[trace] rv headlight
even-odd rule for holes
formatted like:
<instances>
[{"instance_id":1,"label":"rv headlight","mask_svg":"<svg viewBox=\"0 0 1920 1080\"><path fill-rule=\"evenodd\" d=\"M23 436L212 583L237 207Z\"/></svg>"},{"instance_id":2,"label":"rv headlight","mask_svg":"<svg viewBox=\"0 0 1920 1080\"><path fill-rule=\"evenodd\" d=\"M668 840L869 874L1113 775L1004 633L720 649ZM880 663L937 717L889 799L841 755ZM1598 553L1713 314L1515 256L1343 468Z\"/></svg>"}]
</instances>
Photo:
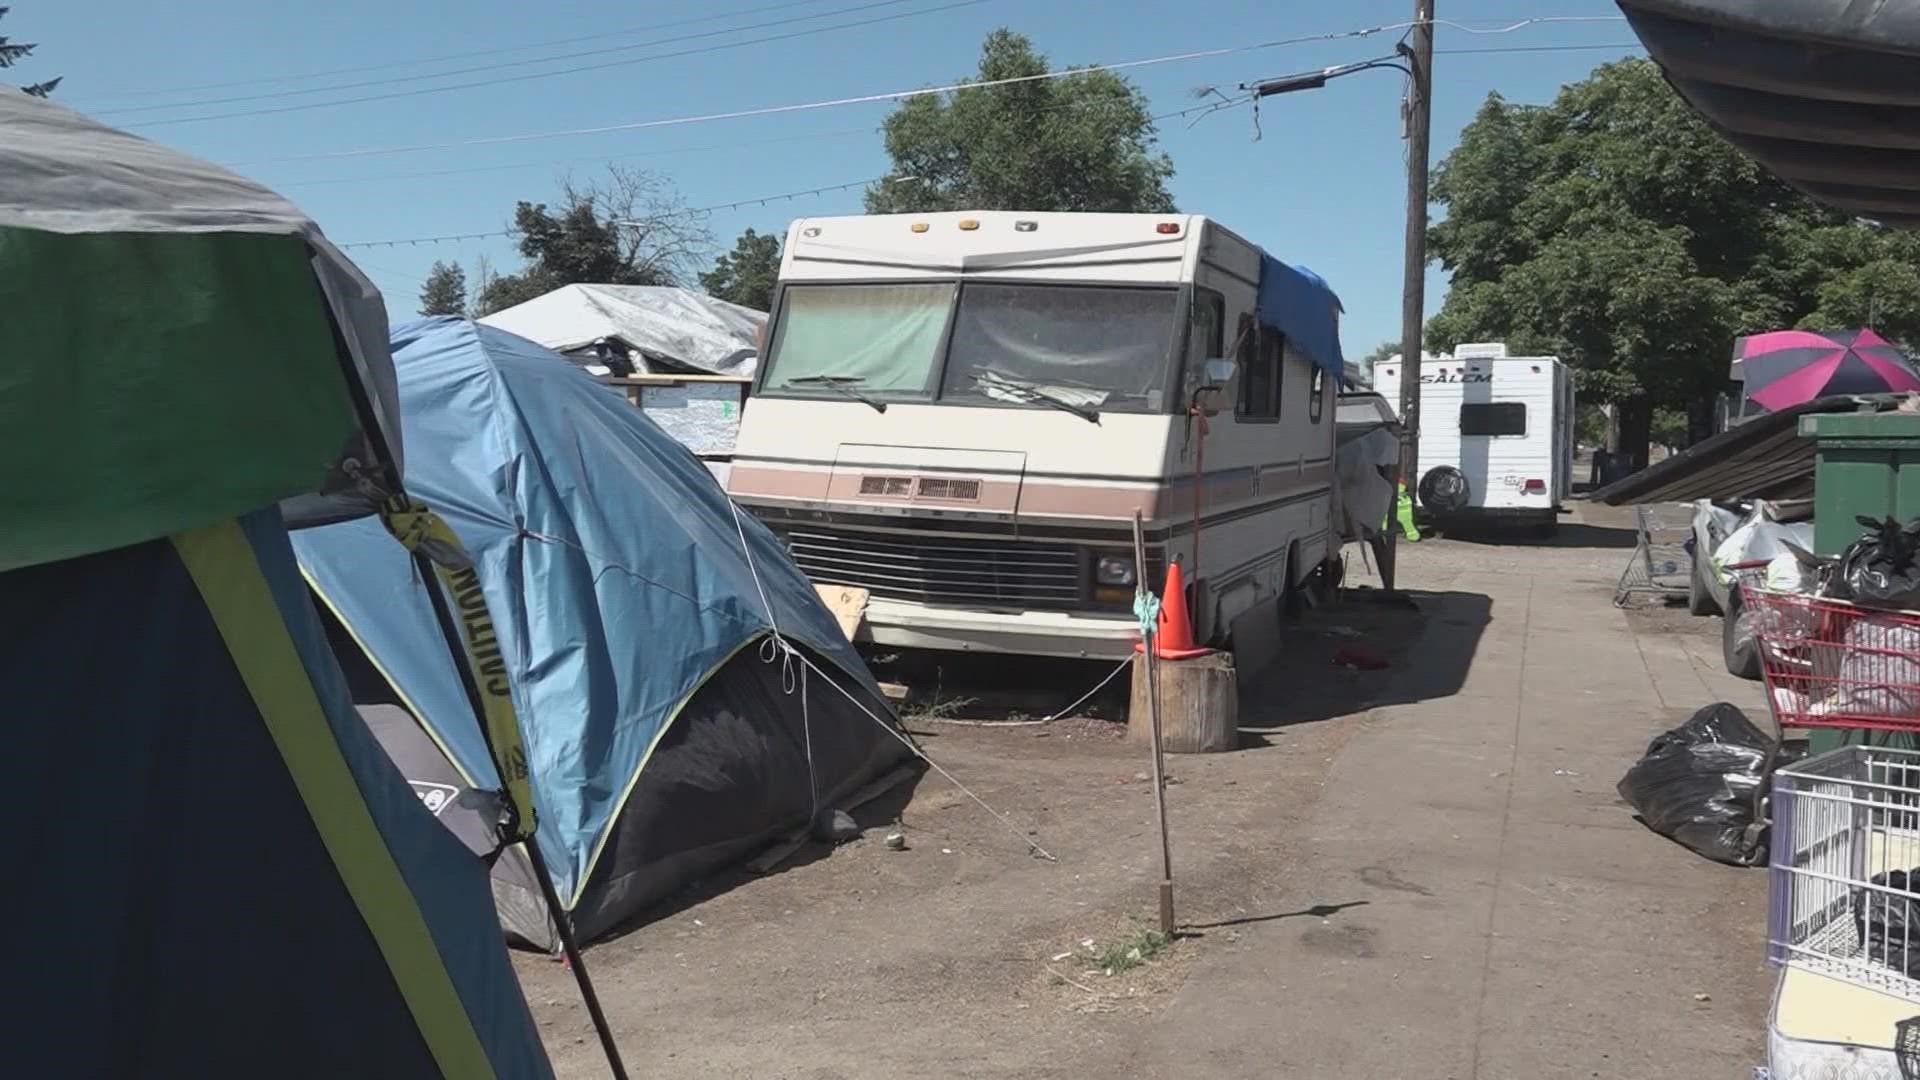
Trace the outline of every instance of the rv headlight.
<instances>
[{"instance_id":1,"label":"rv headlight","mask_svg":"<svg viewBox=\"0 0 1920 1080\"><path fill-rule=\"evenodd\" d=\"M1131 559L1121 556L1106 555L1098 558L1095 565L1095 583L1099 585L1114 586L1132 586L1136 584L1135 568Z\"/></svg>"}]
</instances>

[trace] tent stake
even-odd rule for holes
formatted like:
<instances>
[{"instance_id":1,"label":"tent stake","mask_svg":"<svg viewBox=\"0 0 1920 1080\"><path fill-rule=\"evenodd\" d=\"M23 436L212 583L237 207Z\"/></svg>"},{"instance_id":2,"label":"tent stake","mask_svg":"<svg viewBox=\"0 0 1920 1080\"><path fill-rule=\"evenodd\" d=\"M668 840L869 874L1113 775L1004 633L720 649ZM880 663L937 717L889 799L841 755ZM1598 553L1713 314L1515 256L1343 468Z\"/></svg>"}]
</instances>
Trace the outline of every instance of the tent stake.
<instances>
[{"instance_id":1,"label":"tent stake","mask_svg":"<svg viewBox=\"0 0 1920 1080\"><path fill-rule=\"evenodd\" d=\"M568 962L594 1025L615 1080L628 1080L627 1072L565 912L562 908L536 837L530 834L524 840L530 863ZM468 663L468 656L434 566L426 555L414 551L413 560L426 588L437 624L453 659L490 756L498 764L498 758L488 728L479 689ZM504 789L501 795L511 802ZM517 819L520 808L513 808Z\"/></svg>"}]
</instances>

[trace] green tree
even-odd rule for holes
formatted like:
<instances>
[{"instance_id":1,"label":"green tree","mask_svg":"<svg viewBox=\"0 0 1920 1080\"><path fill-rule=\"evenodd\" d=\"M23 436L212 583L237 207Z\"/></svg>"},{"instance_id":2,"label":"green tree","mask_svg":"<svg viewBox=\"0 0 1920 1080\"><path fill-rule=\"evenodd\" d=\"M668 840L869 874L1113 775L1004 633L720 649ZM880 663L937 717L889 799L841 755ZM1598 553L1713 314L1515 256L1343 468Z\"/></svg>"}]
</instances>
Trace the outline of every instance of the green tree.
<instances>
[{"instance_id":1,"label":"green tree","mask_svg":"<svg viewBox=\"0 0 1920 1080\"><path fill-rule=\"evenodd\" d=\"M1650 60L1629 60L1602 66L1542 107L1518 106L1491 95L1434 175L1433 196L1448 213L1431 231L1431 250L1453 277L1447 301L1428 327L1436 351L1469 340L1505 340L1520 351L1557 353L1576 367L1583 398L1618 405L1620 446L1644 466L1657 408L1689 415L1695 434L1702 431L1725 376L1733 336L1816 321L1858 326L1876 312L1900 324L1895 334L1920 331L1917 267L1912 239L1820 210L1724 142L1670 89Z\"/></svg>"},{"instance_id":2,"label":"green tree","mask_svg":"<svg viewBox=\"0 0 1920 1080\"><path fill-rule=\"evenodd\" d=\"M1364 356L1360 363L1363 371L1370 371L1375 364L1389 359L1401 352L1402 343L1396 340L1382 342L1377 345Z\"/></svg>"},{"instance_id":3,"label":"green tree","mask_svg":"<svg viewBox=\"0 0 1920 1080\"><path fill-rule=\"evenodd\" d=\"M419 298L419 310L424 315L465 315L467 306L467 287L465 271L458 264L436 261L423 283Z\"/></svg>"},{"instance_id":4,"label":"green tree","mask_svg":"<svg viewBox=\"0 0 1920 1080\"><path fill-rule=\"evenodd\" d=\"M473 307L478 315L490 314L570 284L677 285L686 280L697 256L706 248L710 238L702 216L688 209L668 181L656 174L610 166L606 179L583 185L565 179L557 206L523 201L516 206L513 229L526 265L516 273L487 277L475 291Z\"/></svg>"},{"instance_id":5,"label":"green tree","mask_svg":"<svg viewBox=\"0 0 1920 1080\"><path fill-rule=\"evenodd\" d=\"M781 241L777 235L759 233L748 227L737 240L733 251L718 256L712 269L698 276L701 287L712 296L761 311L770 310L773 290L778 277L781 257Z\"/></svg>"},{"instance_id":6,"label":"green tree","mask_svg":"<svg viewBox=\"0 0 1920 1080\"><path fill-rule=\"evenodd\" d=\"M9 69L30 56L37 47L37 44L16 42L4 35L0 35L0 69ZM49 96L62 80L60 76L51 79L23 86L19 88L29 95L43 98ZM0 18L3 18L12 10L7 6L0 6Z\"/></svg>"},{"instance_id":7,"label":"green tree","mask_svg":"<svg viewBox=\"0 0 1920 1080\"><path fill-rule=\"evenodd\" d=\"M885 146L893 164L888 176L868 189L864 200L870 213L922 212L963 209L1053 211L1171 212L1175 203L1166 185L1174 170L1170 158L1157 149L1156 131L1144 94L1128 80L1111 72L1087 72L1054 79L1030 79L1049 72L1048 62L1024 36L1002 28L990 34L983 45L977 82L1029 77L1030 81L916 97L902 102L884 122Z\"/></svg>"}]
</instances>

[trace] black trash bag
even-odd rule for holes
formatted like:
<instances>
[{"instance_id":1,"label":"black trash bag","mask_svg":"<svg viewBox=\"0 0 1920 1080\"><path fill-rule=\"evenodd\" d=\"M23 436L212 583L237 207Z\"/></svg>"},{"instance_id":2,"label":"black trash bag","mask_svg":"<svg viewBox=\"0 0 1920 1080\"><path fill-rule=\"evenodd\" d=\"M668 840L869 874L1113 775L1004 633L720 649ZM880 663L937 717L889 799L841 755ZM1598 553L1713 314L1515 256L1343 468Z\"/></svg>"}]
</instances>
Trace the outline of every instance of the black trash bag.
<instances>
[{"instance_id":1,"label":"black trash bag","mask_svg":"<svg viewBox=\"0 0 1920 1080\"><path fill-rule=\"evenodd\" d=\"M1903 526L1890 518L1882 520L1862 516L1855 519L1866 532L1846 548L1839 558L1836 579L1830 584L1829 595L1868 607L1905 610L1920 609L1920 518Z\"/></svg>"},{"instance_id":2,"label":"black trash bag","mask_svg":"<svg viewBox=\"0 0 1920 1080\"><path fill-rule=\"evenodd\" d=\"M1854 889L1852 893L1853 919L1868 961L1884 965L1907 977L1920 977L1920 901L1907 896L1867 889ZM1904 892L1920 891L1920 867L1913 870L1895 870L1875 875L1869 879L1872 884Z\"/></svg>"},{"instance_id":3,"label":"black trash bag","mask_svg":"<svg viewBox=\"0 0 1920 1080\"><path fill-rule=\"evenodd\" d=\"M1764 831L1754 827L1757 796L1768 778L1775 743L1752 724L1740 709L1726 702L1699 709L1687 722L1655 738L1617 786L1617 791L1648 827L1715 861L1738 866L1753 866L1765 857Z\"/></svg>"}]
</instances>

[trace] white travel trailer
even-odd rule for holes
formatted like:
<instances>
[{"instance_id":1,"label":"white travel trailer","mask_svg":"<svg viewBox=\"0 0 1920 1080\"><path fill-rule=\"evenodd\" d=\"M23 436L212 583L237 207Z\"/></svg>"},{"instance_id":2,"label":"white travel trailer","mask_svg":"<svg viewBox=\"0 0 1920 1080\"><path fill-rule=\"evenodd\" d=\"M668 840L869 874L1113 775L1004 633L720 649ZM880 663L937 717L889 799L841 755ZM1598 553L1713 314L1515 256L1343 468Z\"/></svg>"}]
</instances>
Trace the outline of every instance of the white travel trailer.
<instances>
[{"instance_id":1,"label":"white travel trailer","mask_svg":"<svg viewBox=\"0 0 1920 1080\"><path fill-rule=\"evenodd\" d=\"M1556 357L1510 357L1504 344L1460 345L1452 356L1424 357L1422 367L1418 456L1421 475L1413 491L1422 515L1442 524L1478 519L1531 525L1543 533L1552 531L1571 489L1574 447L1574 388L1570 370ZM1374 386L1389 402L1399 403L1404 366L1397 355L1375 364Z\"/></svg>"},{"instance_id":2,"label":"white travel trailer","mask_svg":"<svg viewBox=\"0 0 1920 1080\"><path fill-rule=\"evenodd\" d=\"M1338 301L1326 285L1201 216L985 212L803 219L790 227L764 360L742 419L728 491L783 537L800 566L817 582L869 589L864 635L889 646L1077 657L1125 657L1137 639L1132 522L1143 516L1151 585L1157 592L1169 557L1183 566L1199 639L1225 643L1238 627L1269 632L1282 595L1304 584L1333 554L1332 467L1338 373Z\"/></svg>"}]
</instances>

